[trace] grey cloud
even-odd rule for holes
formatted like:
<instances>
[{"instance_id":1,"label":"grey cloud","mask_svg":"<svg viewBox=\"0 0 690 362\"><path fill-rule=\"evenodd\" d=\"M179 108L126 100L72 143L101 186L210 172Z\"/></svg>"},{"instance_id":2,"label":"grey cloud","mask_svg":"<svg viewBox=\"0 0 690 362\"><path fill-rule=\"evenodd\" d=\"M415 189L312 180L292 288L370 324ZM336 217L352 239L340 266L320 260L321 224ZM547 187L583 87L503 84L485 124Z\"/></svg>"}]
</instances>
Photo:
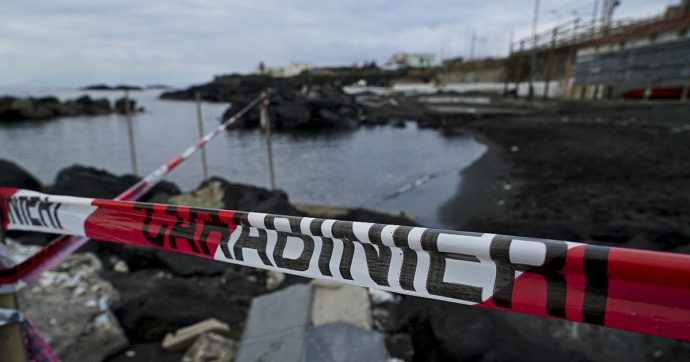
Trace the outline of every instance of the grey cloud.
<instances>
[{"instance_id":1,"label":"grey cloud","mask_svg":"<svg viewBox=\"0 0 690 362\"><path fill-rule=\"evenodd\" d=\"M529 35L531 27L532 0L499 1L453 0L414 1L410 0L323 1L303 0L224 1L220 0L153 1L115 0L88 1L84 0L27 1L0 4L0 82L17 84L74 85L96 82L166 82L180 85L205 80L214 74L252 71L259 61L274 65L297 61L307 61L317 64L347 64L375 59L382 63L393 51L422 51L438 53L443 46L446 56L467 55L472 29L480 35L477 55L501 55L507 53L509 33L514 30L516 38ZM583 14L591 13L591 3L571 0L543 0L542 25L565 22L571 15L559 17L549 10L560 9L566 15L575 10ZM624 0L618 12L622 16L642 16L661 11L668 1Z\"/></svg>"}]
</instances>

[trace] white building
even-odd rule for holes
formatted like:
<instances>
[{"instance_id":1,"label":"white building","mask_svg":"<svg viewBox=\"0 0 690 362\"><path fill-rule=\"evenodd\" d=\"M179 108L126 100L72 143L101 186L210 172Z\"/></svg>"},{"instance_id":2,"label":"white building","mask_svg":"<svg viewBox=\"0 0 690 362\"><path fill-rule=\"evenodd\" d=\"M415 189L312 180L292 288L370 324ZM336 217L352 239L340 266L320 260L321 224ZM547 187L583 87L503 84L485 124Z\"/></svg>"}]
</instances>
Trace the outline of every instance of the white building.
<instances>
[{"instance_id":1,"label":"white building","mask_svg":"<svg viewBox=\"0 0 690 362\"><path fill-rule=\"evenodd\" d=\"M313 68L311 64L305 63L301 63L293 62L286 66L282 67L260 67L256 70L258 74L262 74L269 75L273 77L291 77L296 76L300 74L305 71L309 70Z\"/></svg>"},{"instance_id":2,"label":"white building","mask_svg":"<svg viewBox=\"0 0 690 362\"><path fill-rule=\"evenodd\" d=\"M432 67L434 63L434 54L418 53L397 53L392 56L386 63L387 67L396 69L405 68L425 68Z\"/></svg>"}]
</instances>

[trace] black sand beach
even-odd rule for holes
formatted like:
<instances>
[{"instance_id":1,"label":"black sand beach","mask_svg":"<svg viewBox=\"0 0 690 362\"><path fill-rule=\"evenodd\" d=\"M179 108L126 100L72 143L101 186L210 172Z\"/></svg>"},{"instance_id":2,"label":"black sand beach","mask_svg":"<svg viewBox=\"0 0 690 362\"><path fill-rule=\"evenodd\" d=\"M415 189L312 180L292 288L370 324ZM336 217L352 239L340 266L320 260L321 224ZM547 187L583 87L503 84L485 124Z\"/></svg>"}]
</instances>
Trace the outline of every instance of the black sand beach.
<instances>
[{"instance_id":1,"label":"black sand beach","mask_svg":"<svg viewBox=\"0 0 690 362\"><path fill-rule=\"evenodd\" d=\"M458 194L440 209L442 220L462 230L577 241L613 246L680 252L690 251L690 233L687 210L690 205L690 151L688 147L690 107L673 104L630 106L611 105L594 109L585 103L569 108L527 116L463 120L460 127L473 133L489 146L487 153L462 173L463 180ZM405 298L401 304L393 307L390 333L404 331L411 334L416 360L468 360L487 361L510 360L559 360L564 361L603 360L687 360L690 355L690 343L559 320L530 317L414 298Z\"/></svg>"},{"instance_id":2,"label":"black sand beach","mask_svg":"<svg viewBox=\"0 0 690 362\"><path fill-rule=\"evenodd\" d=\"M690 149L686 146L690 138L690 107L672 103L643 106L613 106L593 111L588 104L558 111L520 117L490 118L464 123L462 127L479 134L489 146L488 152L465 171L458 195L440 209L443 220L456 227L469 230L587 242L607 245L680 252L688 251L690 240L690 217L687 212L690 201Z\"/></svg>"}]
</instances>

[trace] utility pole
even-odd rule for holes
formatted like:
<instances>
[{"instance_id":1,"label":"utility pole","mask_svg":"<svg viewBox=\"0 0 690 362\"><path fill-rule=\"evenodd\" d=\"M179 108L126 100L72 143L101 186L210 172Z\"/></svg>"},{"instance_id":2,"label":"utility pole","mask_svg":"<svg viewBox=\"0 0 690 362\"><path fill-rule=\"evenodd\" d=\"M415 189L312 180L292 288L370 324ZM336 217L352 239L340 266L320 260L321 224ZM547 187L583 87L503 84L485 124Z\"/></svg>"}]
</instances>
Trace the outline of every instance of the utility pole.
<instances>
[{"instance_id":1,"label":"utility pole","mask_svg":"<svg viewBox=\"0 0 690 362\"><path fill-rule=\"evenodd\" d=\"M473 29L471 36L471 42L469 60L475 59L474 58L475 49L476 39L476 34L474 30Z\"/></svg>"},{"instance_id":2,"label":"utility pole","mask_svg":"<svg viewBox=\"0 0 690 362\"><path fill-rule=\"evenodd\" d=\"M197 115L199 138L204 137L205 132L204 132L202 112L201 105L201 96L199 92L195 92ZM204 180L208 180L208 166L207 161L206 150L205 146L201 148L201 157L203 173Z\"/></svg>"},{"instance_id":3,"label":"utility pole","mask_svg":"<svg viewBox=\"0 0 690 362\"><path fill-rule=\"evenodd\" d=\"M537 58L537 41L538 43L537 28L538 20L540 5L540 0L535 0L533 18L532 28L533 38L533 46L531 60L530 78L529 81L528 97L531 101L534 95L534 83L536 74Z\"/></svg>"}]
</instances>

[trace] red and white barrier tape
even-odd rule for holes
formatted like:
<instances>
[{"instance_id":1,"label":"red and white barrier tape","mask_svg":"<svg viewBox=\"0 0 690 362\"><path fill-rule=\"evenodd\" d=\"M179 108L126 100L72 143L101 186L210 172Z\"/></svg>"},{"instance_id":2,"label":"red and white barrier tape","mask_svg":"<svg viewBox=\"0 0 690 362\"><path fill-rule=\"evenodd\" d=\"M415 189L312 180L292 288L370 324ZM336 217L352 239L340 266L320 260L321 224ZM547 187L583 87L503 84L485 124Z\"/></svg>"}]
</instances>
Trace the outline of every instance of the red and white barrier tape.
<instances>
[{"instance_id":1,"label":"red and white barrier tape","mask_svg":"<svg viewBox=\"0 0 690 362\"><path fill-rule=\"evenodd\" d=\"M22 288L26 284L34 280L44 272L57 264L87 242L88 238L81 236L62 236L53 240L36 254L11 268L5 269L0 269L0 275L12 275L11 279L5 279L5 284L0 286L0 293L12 292ZM211 140L243 116L260 102L265 99L264 95L256 98L233 116L219 125L218 127L201 138L197 142L156 169L134 185L115 198L115 200L124 200L131 201L139 199L165 177L169 173L203 147Z\"/></svg>"},{"instance_id":2,"label":"red and white barrier tape","mask_svg":"<svg viewBox=\"0 0 690 362\"><path fill-rule=\"evenodd\" d=\"M428 298L546 317L560 318L667 337L690 340L690 256L677 254L604 247L562 241L367 223L284 216L236 211L203 209L190 207L45 195L30 191L0 188L0 203L7 229L69 234L124 244L155 247L219 261L346 283ZM0 283L13 282L13 275L2 273Z\"/></svg>"}]
</instances>

